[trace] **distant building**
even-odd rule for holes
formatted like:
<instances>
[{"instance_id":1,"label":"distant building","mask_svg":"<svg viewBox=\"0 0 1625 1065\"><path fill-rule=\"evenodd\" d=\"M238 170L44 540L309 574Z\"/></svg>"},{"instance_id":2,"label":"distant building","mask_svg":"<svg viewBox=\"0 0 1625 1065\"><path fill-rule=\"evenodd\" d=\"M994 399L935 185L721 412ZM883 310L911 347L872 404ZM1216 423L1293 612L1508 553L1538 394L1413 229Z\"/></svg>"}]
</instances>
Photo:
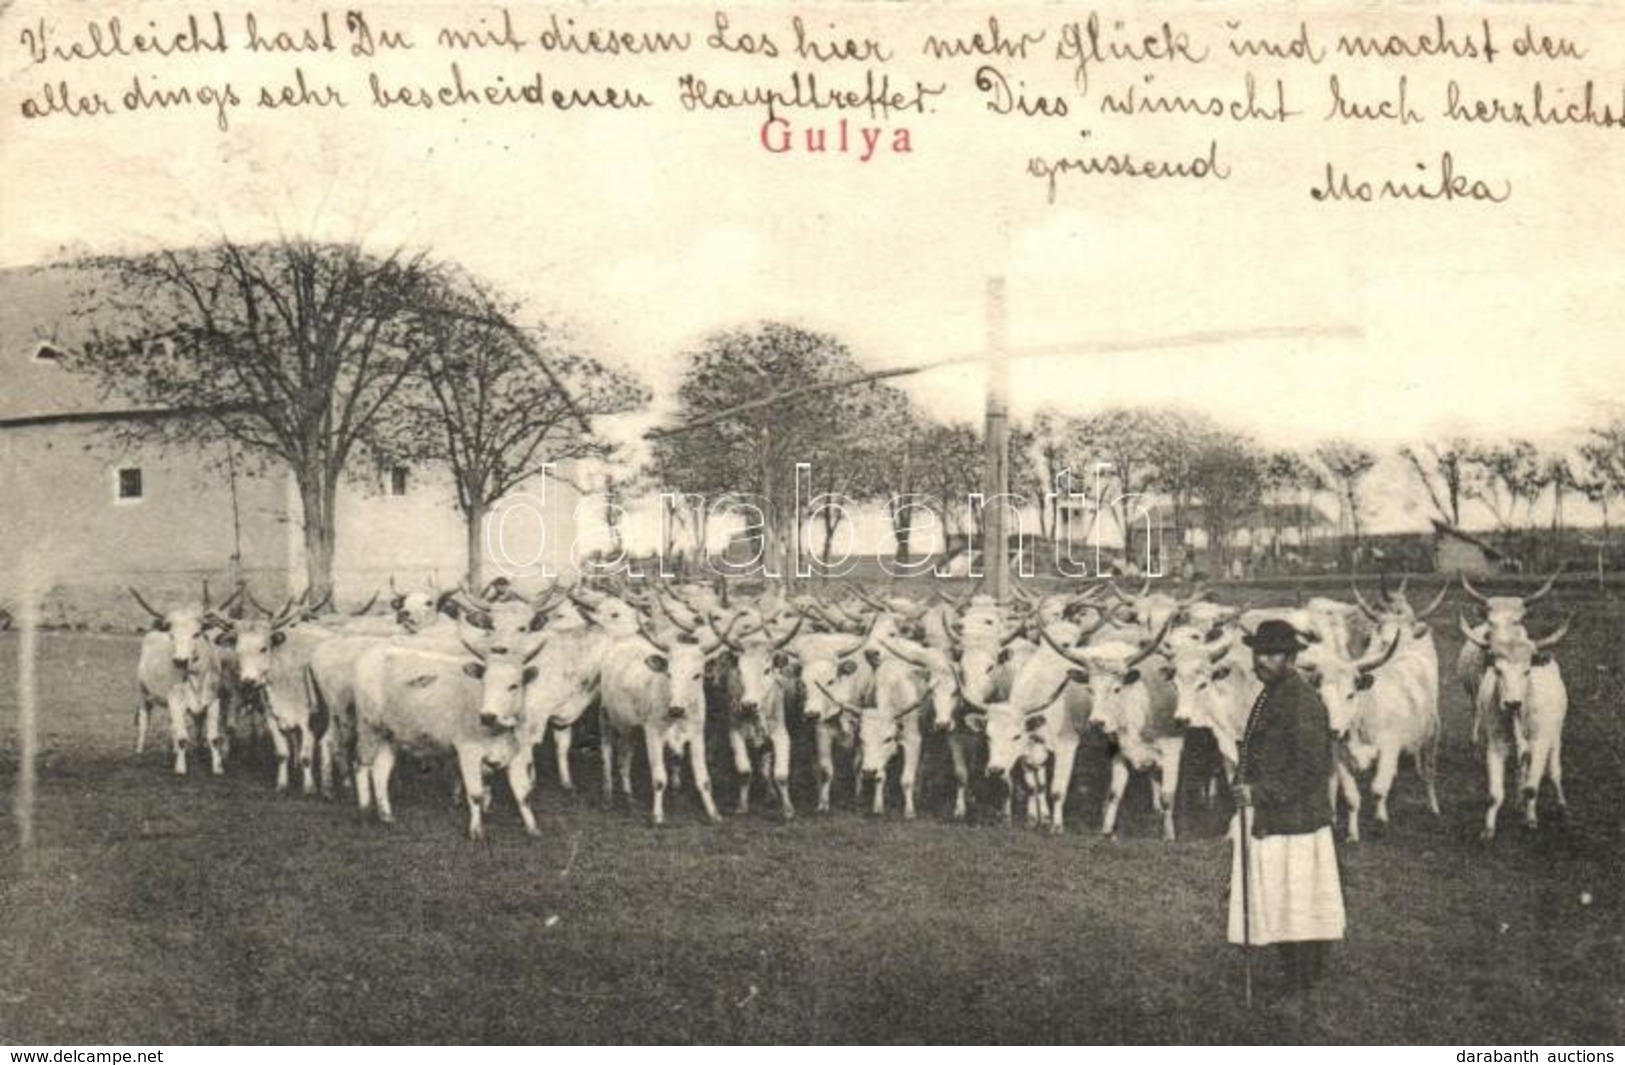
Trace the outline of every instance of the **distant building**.
<instances>
[{"instance_id":1,"label":"distant building","mask_svg":"<svg viewBox=\"0 0 1625 1065\"><path fill-rule=\"evenodd\" d=\"M1441 573L1481 576L1493 574L1505 568L1507 556L1478 537L1437 519L1433 519L1434 534L1433 545L1435 569Z\"/></svg>"},{"instance_id":2,"label":"distant building","mask_svg":"<svg viewBox=\"0 0 1625 1065\"><path fill-rule=\"evenodd\" d=\"M66 368L58 337L68 334L70 275L64 271L28 268L0 271L0 461L0 483L7 487L0 513L0 604L21 587L25 573L49 573L45 620L111 624L145 619L124 588L135 584L155 606L195 597L205 576L223 590L234 571L248 579L259 598L283 596L304 586L305 562L299 498L292 474L278 465L258 464L238 450L120 446L112 429L140 421L174 417L174 411L137 409L123 399L101 395L92 380ZM465 569L466 537L449 478L437 470L403 467L358 473L340 485L334 577L339 604L360 605L393 576L403 587L456 583ZM498 518L508 562L569 569L579 494L562 482L532 485ZM495 574L503 552L486 546L487 572Z\"/></svg>"}]
</instances>

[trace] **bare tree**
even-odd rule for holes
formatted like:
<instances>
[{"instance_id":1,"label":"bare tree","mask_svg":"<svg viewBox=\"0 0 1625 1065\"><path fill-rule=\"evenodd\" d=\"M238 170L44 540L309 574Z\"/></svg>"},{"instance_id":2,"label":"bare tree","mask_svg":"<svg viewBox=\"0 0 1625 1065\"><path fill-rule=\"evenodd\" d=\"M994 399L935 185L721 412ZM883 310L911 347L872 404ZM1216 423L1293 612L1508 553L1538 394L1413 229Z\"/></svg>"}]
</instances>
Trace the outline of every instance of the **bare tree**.
<instances>
[{"instance_id":1,"label":"bare tree","mask_svg":"<svg viewBox=\"0 0 1625 1065\"><path fill-rule=\"evenodd\" d=\"M1461 527L1461 505L1467 485L1467 459L1473 447L1470 441L1459 437L1424 444L1421 448L1401 447L1399 451L1417 477L1442 520L1454 527Z\"/></svg>"},{"instance_id":2,"label":"bare tree","mask_svg":"<svg viewBox=\"0 0 1625 1065\"><path fill-rule=\"evenodd\" d=\"M1608 502L1611 496L1625 496L1625 418L1617 418L1610 424L1590 430L1586 440L1579 446L1579 454L1584 464L1584 473L1580 478L1580 488L1589 500L1600 506L1603 520L1603 538L1605 545L1611 543Z\"/></svg>"},{"instance_id":3,"label":"bare tree","mask_svg":"<svg viewBox=\"0 0 1625 1065\"><path fill-rule=\"evenodd\" d=\"M1324 442L1313 450L1313 457L1324 469L1338 496L1340 511L1340 525L1351 533L1354 546L1359 547L1362 542L1361 511L1359 492L1360 484L1376 464L1376 456L1370 451L1345 439Z\"/></svg>"},{"instance_id":4,"label":"bare tree","mask_svg":"<svg viewBox=\"0 0 1625 1065\"><path fill-rule=\"evenodd\" d=\"M490 507L550 467L581 459L607 457L609 445L593 431L592 418L633 410L649 400L648 390L631 378L571 349L553 329L518 327L519 306L470 277L458 276L439 292L433 306L424 309L427 324L419 339L426 353L402 396L400 415L380 427L379 446L387 455L444 464L451 472L467 538L466 578L470 587L481 587L483 554L481 538Z\"/></svg>"},{"instance_id":5,"label":"bare tree","mask_svg":"<svg viewBox=\"0 0 1625 1065\"><path fill-rule=\"evenodd\" d=\"M226 241L207 247L136 256L92 258L73 264L90 281L79 294L76 317L87 335L72 365L95 376L105 392L180 413L176 418L125 423L123 430L144 438L204 446L229 441L256 455L285 463L294 475L302 504L308 583L314 601L324 599L331 590L337 486L350 460L422 358L423 308L437 289L441 271L422 253L373 254L356 246L288 239L250 246Z\"/></svg>"}]
</instances>

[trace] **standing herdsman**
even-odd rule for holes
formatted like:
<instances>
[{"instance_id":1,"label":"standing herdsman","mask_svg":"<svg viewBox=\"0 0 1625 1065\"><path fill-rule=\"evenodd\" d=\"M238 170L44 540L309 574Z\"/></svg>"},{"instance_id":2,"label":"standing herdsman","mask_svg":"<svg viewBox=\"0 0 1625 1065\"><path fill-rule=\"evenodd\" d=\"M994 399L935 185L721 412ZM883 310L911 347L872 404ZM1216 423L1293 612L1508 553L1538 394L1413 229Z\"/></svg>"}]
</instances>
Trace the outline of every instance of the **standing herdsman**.
<instances>
[{"instance_id":1,"label":"standing herdsman","mask_svg":"<svg viewBox=\"0 0 1625 1065\"><path fill-rule=\"evenodd\" d=\"M1294 628L1286 621L1266 620L1244 642L1253 650L1254 670L1264 686L1250 713L1241 747L1234 790L1239 815L1231 830L1234 841L1228 932L1231 943L1278 944L1285 972L1286 989L1303 997L1323 973L1330 942L1344 937L1345 910L1333 838L1330 780L1333 769L1333 743L1327 709L1314 688L1300 677L1295 666L1296 654L1304 648ZM1243 816L1252 828L1247 847L1243 849L1240 826ZM1243 851L1247 852L1248 882L1242 882Z\"/></svg>"}]
</instances>

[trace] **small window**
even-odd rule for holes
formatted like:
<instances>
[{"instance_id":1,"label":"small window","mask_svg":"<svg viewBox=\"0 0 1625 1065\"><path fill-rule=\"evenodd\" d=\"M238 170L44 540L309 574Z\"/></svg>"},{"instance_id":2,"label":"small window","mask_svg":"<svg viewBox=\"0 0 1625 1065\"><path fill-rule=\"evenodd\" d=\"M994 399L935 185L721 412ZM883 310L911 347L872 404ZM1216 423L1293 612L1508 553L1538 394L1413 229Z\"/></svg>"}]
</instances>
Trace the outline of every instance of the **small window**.
<instances>
[{"instance_id":1,"label":"small window","mask_svg":"<svg viewBox=\"0 0 1625 1065\"><path fill-rule=\"evenodd\" d=\"M138 467L125 467L117 470L116 475L116 499L120 502L138 501L144 498L143 470Z\"/></svg>"},{"instance_id":2,"label":"small window","mask_svg":"<svg viewBox=\"0 0 1625 1065\"><path fill-rule=\"evenodd\" d=\"M390 470L389 483L389 495L395 497L402 497L407 494L409 481L409 468L405 466L395 466Z\"/></svg>"},{"instance_id":3,"label":"small window","mask_svg":"<svg viewBox=\"0 0 1625 1065\"><path fill-rule=\"evenodd\" d=\"M39 362L54 363L60 365L66 361L66 354L50 343L41 343L34 354L34 361Z\"/></svg>"}]
</instances>

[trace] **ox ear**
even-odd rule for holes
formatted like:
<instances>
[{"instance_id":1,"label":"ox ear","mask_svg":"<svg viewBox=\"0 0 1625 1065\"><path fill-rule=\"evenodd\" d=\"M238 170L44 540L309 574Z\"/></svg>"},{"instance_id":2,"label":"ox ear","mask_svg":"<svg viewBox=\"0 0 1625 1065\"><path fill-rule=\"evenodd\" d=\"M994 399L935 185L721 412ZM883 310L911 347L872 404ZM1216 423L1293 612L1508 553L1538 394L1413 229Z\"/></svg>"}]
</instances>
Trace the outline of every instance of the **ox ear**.
<instances>
[{"instance_id":1,"label":"ox ear","mask_svg":"<svg viewBox=\"0 0 1625 1065\"><path fill-rule=\"evenodd\" d=\"M997 657L996 661L1000 664L1008 663L1012 656L1010 649L1004 648L999 651Z\"/></svg>"},{"instance_id":2,"label":"ox ear","mask_svg":"<svg viewBox=\"0 0 1625 1065\"><path fill-rule=\"evenodd\" d=\"M471 625L487 632L493 631L494 622L490 613L483 611L468 611L465 620Z\"/></svg>"},{"instance_id":3,"label":"ox ear","mask_svg":"<svg viewBox=\"0 0 1625 1065\"><path fill-rule=\"evenodd\" d=\"M864 651L864 655L871 668L878 668L881 661L881 654L879 650L873 648L869 648Z\"/></svg>"},{"instance_id":4,"label":"ox ear","mask_svg":"<svg viewBox=\"0 0 1625 1065\"><path fill-rule=\"evenodd\" d=\"M1129 670L1124 674L1123 683L1126 685L1137 683L1141 678L1141 674L1138 668Z\"/></svg>"},{"instance_id":5,"label":"ox ear","mask_svg":"<svg viewBox=\"0 0 1625 1065\"><path fill-rule=\"evenodd\" d=\"M1534 654L1531 659L1532 666L1545 666L1550 664L1553 660L1553 655L1547 651L1541 651Z\"/></svg>"},{"instance_id":6,"label":"ox ear","mask_svg":"<svg viewBox=\"0 0 1625 1065\"><path fill-rule=\"evenodd\" d=\"M772 657L772 666L776 669L784 669L788 665L790 660L788 655L782 651L775 651Z\"/></svg>"},{"instance_id":7,"label":"ox ear","mask_svg":"<svg viewBox=\"0 0 1625 1065\"><path fill-rule=\"evenodd\" d=\"M270 639L270 643L273 648L279 647L287 640L287 635L284 631L278 630L272 633Z\"/></svg>"},{"instance_id":8,"label":"ox ear","mask_svg":"<svg viewBox=\"0 0 1625 1065\"><path fill-rule=\"evenodd\" d=\"M152 624L152 631L162 632L166 632L170 631L170 625L167 619L155 618Z\"/></svg>"},{"instance_id":9,"label":"ox ear","mask_svg":"<svg viewBox=\"0 0 1625 1065\"><path fill-rule=\"evenodd\" d=\"M1089 675L1085 670L1078 668L1073 668L1068 670L1068 679L1072 682L1080 684L1087 684L1089 681Z\"/></svg>"},{"instance_id":10,"label":"ox ear","mask_svg":"<svg viewBox=\"0 0 1625 1065\"><path fill-rule=\"evenodd\" d=\"M527 685L533 682L539 674L539 668L534 665L530 665L523 668L521 683Z\"/></svg>"},{"instance_id":11,"label":"ox ear","mask_svg":"<svg viewBox=\"0 0 1625 1065\"><path fill-rule=\"evenodd\" d=\"M392 610L399 611L404 606L405 598L401 595L396 595L389 600L390 605Z\"/></svg>"},{"instance_id":12,"label":"ox ear","mask_svg":"<svg viewBox=\"0 0 1625 1065\"><path fill-rule=\"evenodd\" d=\"M646 657L645 662L647 666L652 672L659 673L666 673L668 670L668 660L664 654L652 654Z\"/></svg>"},{"instance_id":13,"label":"ox ear","mask_svg":"<svg viewBox=\"0 0 1625 1065\"><path fill-rule=\"evenodd\" d=\"M1165 680L1172 680L1175 676L1177 671L1172 664L1165 664L1160 667L1160 672Z\"/></svg>"},{"instance_id":14,"label":"ox ear","mask_svg":"<svg viewBox=\"0 0 1625 1065\"><path fill-rule=\"evenodd\" d=\"M974 711L963 715L963 722L970 730L978 732L985 732L987 721L987 716L984 712Z\"/></svg>"},{"instance_id":15,"label":"ox ear","mask_svg":"<svg viewBox=\"0 0 1625 1065\"><path fill-rule=\"evenodd\" d=\"M548 613L541 611L537 611L532 617L528 627L528 631L533 632L541 631L546 626L548 619Z\"/></svg>"},{"instance_id":16,"label":"ox ear","mask_svg":"<svg viewBox=\"0 0 1625 1065\"><path fill-rule=\"evenodd\" d=\"M217 646L226 647L235 647L237 640L237 634L233 631L228 630L220 633L215 637L214 641Z\"/></svg>"},{"instance_id":17,"label":"ox ear","mask_svg":"<svg viewBox=\"0 0 1625 1065\"><path fill-rule=\"evenodd\" d=\"M1374 684L1374 673L1360 673L1356 680L1355 686L1357 691L1366 691L1371 689Z\"/></svg>"},{"instance_id":18,"label":"ox ear","mask_svg":"<svg viewBox=\"0 0 1625 1065\"><path fill-rule=\"evenodd\" d=\"M1026 719L1023 726L1026 732L1030 733L1038 731L1044 728L1047 722L1047 713L1039 713L1031 716Z\"/></svg>"},{"instance_id":19,"label":"ox ear","mask_svg":"<svg viewBox=\"0 0 1625 1065\"><path fill-rule=\"evenodd\" d=\"M1212 677L1215 680L1223 680L1229 677L1231 673L1231 667L1227 665L1222 665L1213 670Z\"/></svg>"},{"instance_id":20,"label":"ox ear","mask_svg":"<svg viewBox=\"0 0 1625 1065\"><path fill-rule=\"evenodd\" d=\"M856 672L858 668L858 664L855 660L848 658L840 661L837 667L837 676L849 676Z\"/></svg>"},{"instance_id":21,"label":"ox ear","mask_svg":"<svg viewBox=\"0 0 1625 1065\"><path fill-rule=\"evenodd\" d=\"M465 663L462 669L466 675L474 679L479 680L484 678L486 670L484 663L476 660Z\"/></svg>"}]
</instances>

